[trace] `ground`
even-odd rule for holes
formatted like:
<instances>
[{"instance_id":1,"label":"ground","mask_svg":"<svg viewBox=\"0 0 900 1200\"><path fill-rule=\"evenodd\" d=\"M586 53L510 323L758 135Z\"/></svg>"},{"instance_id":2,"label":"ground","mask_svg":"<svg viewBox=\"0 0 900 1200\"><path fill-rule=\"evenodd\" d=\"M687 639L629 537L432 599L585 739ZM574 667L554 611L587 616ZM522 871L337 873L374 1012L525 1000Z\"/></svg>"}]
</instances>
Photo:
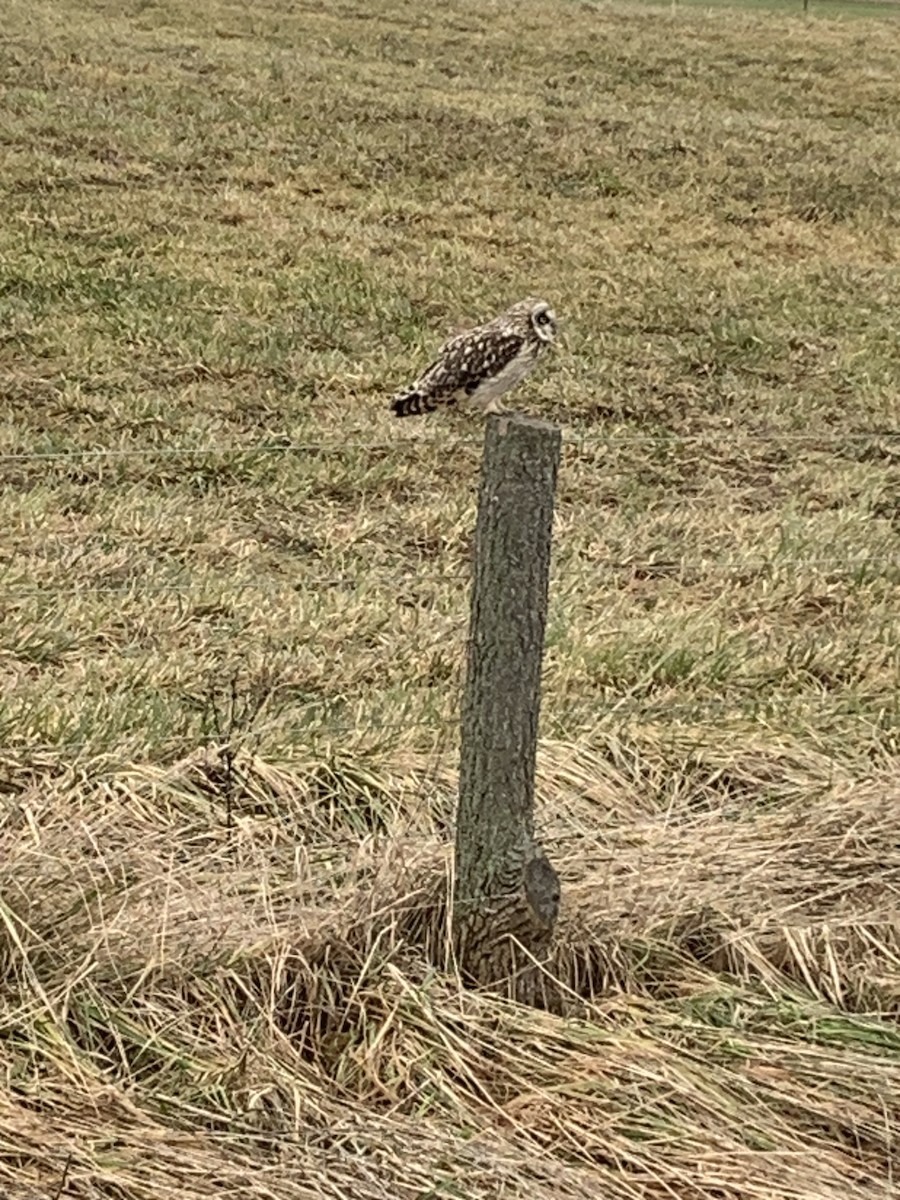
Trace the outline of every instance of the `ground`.
<instances>
[{"instance_id":1,"label":"ground","mask_svg":"<svg viewBox=\"0 0 900 1200\"><path fill-rule=\"evenodd\" d=\"M12 1198L572 1198L871 1200L891 1195L900 1109L900 649L899 334L900 22L834 15L550 2L160 3L6 0L0 48L4 100L0 152L0 966L0 1192ZM548 297L566 325L564 343L509 400L563 427L538 771L537 830L564 883L554 970L570 992L565 1019L462 989L441 954L481 424L464 416L396 422L386 406L448 332L534 292Z\"/></svg>"}]
</instances>

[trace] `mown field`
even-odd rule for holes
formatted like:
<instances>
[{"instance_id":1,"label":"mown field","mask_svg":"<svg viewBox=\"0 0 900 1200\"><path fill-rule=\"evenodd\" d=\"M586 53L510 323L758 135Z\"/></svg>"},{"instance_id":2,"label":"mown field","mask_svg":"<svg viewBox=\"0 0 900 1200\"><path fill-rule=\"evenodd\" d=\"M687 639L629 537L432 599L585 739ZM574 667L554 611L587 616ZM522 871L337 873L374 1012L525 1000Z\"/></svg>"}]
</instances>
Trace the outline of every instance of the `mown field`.
<instances>
[{"instance_id":1,"label":"mown field","mask_svg":"<svg viewBox=\"0 0 900 1200\"><path fill-rule=\"evenodd\" d=\"M900 399L900 24L572 2L278 3L6 0L0 39L0 1190L9 1199L491 1200L872 1200L893 1195L900 1169ZM386 403L449 332L532 292L547 296L565 323L565 342L515 395L516 406L564 427L539 758L538 829L565 887L553 969L571 997L564 1017L462 989L442 951L481 426L476 418L394 421Z\"/></svg>"}]
</instances>

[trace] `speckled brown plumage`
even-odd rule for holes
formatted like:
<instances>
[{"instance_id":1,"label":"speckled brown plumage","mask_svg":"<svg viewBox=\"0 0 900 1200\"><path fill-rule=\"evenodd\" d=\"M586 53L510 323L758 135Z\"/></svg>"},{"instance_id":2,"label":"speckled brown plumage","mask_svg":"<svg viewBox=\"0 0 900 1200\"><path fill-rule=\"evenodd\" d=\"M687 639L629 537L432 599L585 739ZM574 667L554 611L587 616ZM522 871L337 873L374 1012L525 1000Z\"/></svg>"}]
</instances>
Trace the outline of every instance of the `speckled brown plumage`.
<instances>
[{"instance_id":1,"label":"speckled brown plumage","mask_svg":"<svg viewBox=\"0 0 900 1200\"><path fill-rule=\"evenodd\" d=\"M503 411L499 398L530 373L544 349L554 341L556 334L556 317L549 304L535 297L527 297L493 320L456 336L445 343L434 362L414 381L410 388L395 395L390 404L396 416L420 415L461 400L470 400L487 412Z\"/></svg>"}]
</instances>

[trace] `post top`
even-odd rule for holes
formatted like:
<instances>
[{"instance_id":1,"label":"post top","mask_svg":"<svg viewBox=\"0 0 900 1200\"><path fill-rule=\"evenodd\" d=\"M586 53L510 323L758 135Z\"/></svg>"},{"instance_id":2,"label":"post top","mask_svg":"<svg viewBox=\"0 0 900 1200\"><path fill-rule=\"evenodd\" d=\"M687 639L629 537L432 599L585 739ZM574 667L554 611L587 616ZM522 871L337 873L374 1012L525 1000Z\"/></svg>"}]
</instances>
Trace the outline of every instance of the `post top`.
<instances>
[{"instance_id":1,"label":"post top","mask_svg":"<svg viewBox=\"0 0 900 1200\"><path fill-rule=\"evenodd\" d=\"M543 420L515 412L492 413L487 415L488 426L494 429L500 436L504 436L511 430L527 430L545 435L554 435L559 436L561 432L559 426Z\"/></svg>"}]
</instances>

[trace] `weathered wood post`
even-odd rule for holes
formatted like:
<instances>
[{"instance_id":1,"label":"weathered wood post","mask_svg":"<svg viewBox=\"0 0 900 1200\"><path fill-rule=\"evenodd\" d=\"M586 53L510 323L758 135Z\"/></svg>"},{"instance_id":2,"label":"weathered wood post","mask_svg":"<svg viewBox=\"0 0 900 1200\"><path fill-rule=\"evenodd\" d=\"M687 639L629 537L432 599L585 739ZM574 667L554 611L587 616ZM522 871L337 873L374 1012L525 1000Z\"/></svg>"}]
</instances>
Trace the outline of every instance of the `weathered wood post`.
<instances>
[{"instance_id":1,"label":"weathered wood post","mask_svg":"<svg viewBox=\"0 0 900 1200\"><path fill-rule=\"evenodd\" d=\"M462 710L462 742L456 834L456 862L453 919L454 944L461 971L477 984L505 984L521 1000L534 1004L540 991L540 974L533 962L547 956L558 912L560 895L558 876L534 838L533 806L542 660L546 617L554 498L562 440L558 427L514 414L497 414L487 418L477 521L466 682Z\"/></svg>"}]
</instances>

